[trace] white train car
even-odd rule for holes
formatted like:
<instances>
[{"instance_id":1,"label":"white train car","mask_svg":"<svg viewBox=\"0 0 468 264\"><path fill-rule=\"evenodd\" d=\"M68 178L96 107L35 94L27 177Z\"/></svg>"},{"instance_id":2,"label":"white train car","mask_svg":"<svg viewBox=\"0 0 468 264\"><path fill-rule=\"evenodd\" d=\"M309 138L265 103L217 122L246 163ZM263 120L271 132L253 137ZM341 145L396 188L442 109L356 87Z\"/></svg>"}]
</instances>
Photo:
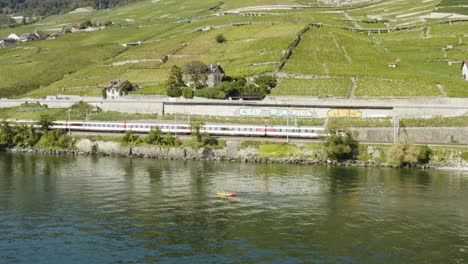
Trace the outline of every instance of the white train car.
<instances>
[{"instance_id":1,"label":"white train car","mask_svg":"<svg viewBox=\"0 0 468 264\"><path fill-rule=\"evenodd\" d=\"M267 126L263 125L235 125L221 124L216 125L206 125L202 126L201 131L202 133L206 133L214 135L240 136L266 136Z\"/></svg>"},{"instance_id":2,"label":"white train car","mask_svg":"<svg viewBox=\"0 0 468 264\"><path fill-rule=\"evenodd\" d=\"M268 137L280 137L303 138L318 138L325 136L325 128L316 126L312 127L304 126L279 126L257 125L244 125L222 124L208 124L201 127L199 132L220 136L245 136ZM191 134L193 130L191 124L181 123L150 123L116 122L103 122L95 121L91 122L73 121L56 121L52 128L59 129L77 131L112 132L120 132L131 131L139 133L149 133L154 128L159 127L163 133L184 134Z\"/></svg>"},{"instance_id":3,"label":"white train car","mask_svg":"<svg viewBox=\"0 0 468 264\"><path fill-rule=\"evenodd\" d=\"M299 127L293 126L270 126L272 127L268 127L267 131L266 136L280 137L284 137L289 136L287 137L302 138L316 138L321 136L325 133L325 129L322 127L311 127L301 126L303 127L297 126Z\"/></svg>"}]
</instances>

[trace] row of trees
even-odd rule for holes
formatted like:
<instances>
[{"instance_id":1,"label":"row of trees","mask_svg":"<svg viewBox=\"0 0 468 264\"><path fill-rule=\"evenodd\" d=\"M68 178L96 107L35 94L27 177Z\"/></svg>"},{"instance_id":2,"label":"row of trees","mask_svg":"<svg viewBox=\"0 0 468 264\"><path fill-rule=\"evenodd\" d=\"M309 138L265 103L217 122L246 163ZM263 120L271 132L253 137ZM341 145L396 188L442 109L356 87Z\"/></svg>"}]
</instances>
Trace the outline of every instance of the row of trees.
<instances>
[{"instance_id":1,"label":"row of trees","mask_svg":"<svg viewBox=\"0 0 468 264\"><path fill-rule=\"evenodd\" d=\"M129 3L138 1L140 0L2 0L0 3L0 14L17 14L39 16L46 16L54 14L65 13L77 8L82 7L90 6L96 9L105 9L114 7L118 5L128 4Z\"/></svg>"},{"instance_id":2,"label":"row of trees","mask_svg":"<svg viewBox=\"0 0 468 264\"><path fill-rule=\"evenodd\" d=\"M6 121L2 121L0 125L0 145L8 147L15 147L24 148L29 147L50 148L71 148L74 144L74 139L58 130L51 131L50 128L53 124L54 118L48 115L42 115L37 123L40 128L38 129L31 125L19 124L12 124Z\"/></svg>"},{"instance_id":3,"label":"row of trees","mask_svg":"<svg viewBox=\"0 0 468 264\"><path fill-rule=\"evenodd\" d=\"M349 160L356 160L359 155L359 144L357 140L357 135L352 133L349 129L342 129L328 125L327 132L324 142L324 150L327 158L331 160L336 160L340 161ZM431 149L427 145L419 146L410 144L402 138L395 144L392 145L388 152L388 161L398 166L409 166L417 164L426 164L431 160L433 153Z\"/></svg>"}]
</instances>

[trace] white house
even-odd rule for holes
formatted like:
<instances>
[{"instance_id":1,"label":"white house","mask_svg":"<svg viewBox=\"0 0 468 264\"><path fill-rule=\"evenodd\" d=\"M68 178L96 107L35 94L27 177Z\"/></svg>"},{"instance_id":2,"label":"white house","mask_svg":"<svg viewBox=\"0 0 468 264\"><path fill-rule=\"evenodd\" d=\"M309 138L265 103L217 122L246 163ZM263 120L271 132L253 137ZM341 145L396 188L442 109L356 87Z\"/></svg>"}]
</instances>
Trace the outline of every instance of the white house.
<instances>
[{"instance_id":1,"label":"white house","mask_svg":"<svg viewBox=\"0 0 468 264\"><path fill-rule=\"evenodd\" d=\"M107 99L118 99L119 97L127 95L129 91L133 91L138 89L140 88L136 85L132 85L130 82L126 81L116 80L112 80L114 81L111 81L109 86L104 89L105 90L105 94Z\"/></svg>"},{"instance_id":2,"label":"white house","mask_svg":"<svg viewBox=\"0 0 468 264\"><path fill-rule=\"evenodd\" d=\"M207 81L206 83L208 87L215 87L221 83L223 78L225 74L225 72L219 64L210 64L209 66L208 64L209 72L207 76Z\"/></svg>"},{"instance_id":3,"label":"white house","mask_svg":"<svg viewBox=\"0 0 468 264\"><path fill-rule=\"evenodd\" d=\"M109 86L105 88L106 96L107 99L118 99L118 98L123 95L120 92L120 90L122 85L122 81L120 80L115 80L111 81Z\"/></svg>"},{"instance_id":4,"label":"white house","mask_svg":"<svg viewBox=\"0 0 468 264\"><path fill-rule=\"evenodd\" d=\"M462 63L461 70L462 68L462 75L464 80L468 81L468 60L464 60Z\"/></svg>"}]
</instances>

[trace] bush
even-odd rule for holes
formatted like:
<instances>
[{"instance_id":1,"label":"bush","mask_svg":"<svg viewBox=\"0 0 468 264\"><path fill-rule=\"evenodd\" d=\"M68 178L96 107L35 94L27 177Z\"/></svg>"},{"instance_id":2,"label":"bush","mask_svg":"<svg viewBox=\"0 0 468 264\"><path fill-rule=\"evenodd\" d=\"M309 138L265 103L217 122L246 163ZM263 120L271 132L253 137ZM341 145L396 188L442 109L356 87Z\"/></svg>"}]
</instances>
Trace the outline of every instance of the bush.
<instances>
[{"instance_id":1,"label":"bush","mask_svg":"<svg viewBox=\"0 0 468 264\"><path fill-rule=\"evenodd\" d=\"M89 20L86 21L80 24L80 29L85 29L89 27L92 27L93 25L91 21Z\"/></svg>"},{"instance_id":2,"label":"bush","mask_svg":"<svg viewBox=\"0 0 468 264\"><path fill-rule=\"evenodd\" d=\"M215 39L216 39L216 42L219 43L223 43L227 41L227 39L223 36L225 35L219 34L218 34Z\"/></svg>"},{"instance_id":3,"label":"bush","mask_svg":"<svg viewBox=\"0 0 468 264\"><path fill-rule=\"evenodd\" d=\"M226 95L226 97L238 96L243 88L245 84L245 81L238 80L240 81L227 82L223 82L216 87Z\"/></svg>"},{"instance_id":4,"label":"bush","mask_svg":"<svg viewBox=\"0 0 468 264\"><path fill-rule=\"evenodd\" d=\"M39 139L39 138L33 126L23 125L17 125L14 127L14 131L13 144L14 146L22 148L27 147L32 147L36 144Z\"/></svg>"},{"instance_id":5,"label":"bush","mask_svg":"<svg viewBox=\"0 0 468 264\"><path fill-rule=\"evenodd\" d=\"M192 88L188 87L186 87L182 89L182 96L185 98L189 98L189 99L193 98L194 94Z\"/></svg>"},{"instance_id":6,"label":"bush","mask_svg":"<svg viewBox=\"0 0 468 264\"><path fill-rule=\"evenodd\" d=\"M327 129L327 136L325 137L324 148L326 155L328 159L341 161L344 160L353 160L357 158L359 154L359 147L358 142L349 130L345 130L332 127L329 126Z\"/></svg>"},{"instance_id":7,"label":"bush","mask_svg":"<svg viewBox=\"0 0 468 264\"><path fill-rule=\"evenodd\" d=\"M204 133L202 136L203 139L202 140L204 146L217 146L218 144L218 140L212 136L207 133Z\"/></svg>"},{"instance_id":8,"label":"bush","mask_svg":"<svg viewBox=\"0 0 468 264\"><path fill-rule=\"evenodd\" d=\"M417 163L417 158L419 154L418 148L414 146L411 146L405 142L399 141L399 142L393 145L389 150L389 161L394 164L398 166L403 166Z\"/></svg>"},{"instance_id":9,"label":"bush","mask_svg":"<svg viewBox=\"0 0 468 264\"><path fill-rule=\"evenodd\" d=\"M268 75L260 75L254 79L254 83L260 86L265 86L271 89L272 88L276 87L277 83L277 81L276 77Z\"/></svg>"},{"instance_id":10,"label":"bush","mask_svg":"<svg viewBox=\"0 0 468 264\"><path fill-rule=\"evenodd\" d=\"M10 123L7 121L2 121L2 123L0 125L0 144L10 147L14 145L14 137L15 135L14 130Z\"/></svg>"},{"instance_id":11,"label":"bush","mask_svg":"<svg viewBox=\"0 0 468 264\"><path fill-rule=\"evenodd\" d=\"M241 94L244 95L262 95L264 96L268 94L269 92L269 88L265 86L257 86L252 84L244 86L241 90Z\"/></svg>"},{"instance_id":12,"label":"bush","mask_svg":"<svg viewBox=\"0 0 468 264\"><path fill-rule=\"evenodd\" d=\"M37 145L41 148L59 148L63 149L72 148L74 144L74 140L71 136L61 133L63 132L59 130L55 130L47 133L42 136Z\"/></svg>"},{"instance_id":13,"label":"bush","mask_svg":"<svg viewBox=\"0 0 468 264\"><path fill-rule=\"evenodd\" d=\"M161 129L158 127L154 128L151 129L151 130L145 138L144 140L146 144L157 145L161 144L163 137L163 135Z\"/></svg>"},{"instance_id":14,"label":"bush","mask_svg":"<svg viewBox=\"0 0 468 264\"><path fill-rule=\"evenodd\" d=\"M166 89L167 93L167 96L172 97L180 97L182 94L182 89L180 87L174 86L168 86L166 87L167 91Z\"/></svg>"},{"instance_id":15,"label":"bush","mask_svg":"<svg viewBox=\"0 0 468 264\"><path fill-rule=\"evenodd\" d=\"M422 145L424 146L419 147L419 154L417 158L419 163L424 164L428 164L431 159L433 155L433 152L431 148L426 145Z\"/></svg>"},{"instance_id":16,"label":"bush","mask_svg":"<svg viewBox=\"0 0 468 264\"><path fill-rule=\"evenodd\" d=\"M125 134L122 139L124 143L135 144L139 142L139 136L133 133L135 132L132 131L125 131Z\"/></svg>"},{"instance_id":17,"label":"bush","mask_svg":"<svg viewBox=\"0 0 468 264\"><path fill-rule=\"evenodd\" d=\"M220 88L216 87L212 88L205 88L198 90L195 91L194 95L198 97L202 97L216 99L225 99L226 97L226 93L221 90Z\"/></svg>"}]
</instances>

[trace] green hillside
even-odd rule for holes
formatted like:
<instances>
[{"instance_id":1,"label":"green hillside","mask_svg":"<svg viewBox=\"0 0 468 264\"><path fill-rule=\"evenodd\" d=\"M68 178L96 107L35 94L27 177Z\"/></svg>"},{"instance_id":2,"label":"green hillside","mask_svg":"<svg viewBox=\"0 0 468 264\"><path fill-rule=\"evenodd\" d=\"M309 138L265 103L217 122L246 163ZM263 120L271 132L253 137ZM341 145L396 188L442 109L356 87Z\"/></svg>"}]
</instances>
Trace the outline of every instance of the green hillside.
<instances>
[{"instance_id":1,"label":"green hillside","mask_svg":"<svg viewBox=\"0 0 468 264\"><path fill-rule=\"evenodd\" d=\"M446 7L459 14L465 14L467 7L448 0L408 0L356 1L352 4L338 6L319 1L291 0L226 0L222 2L215 0L179 0L169 1L147 0L112 9L52 16L34 24L8 29L0 29L0 36L4 37L13 32L19 34L40 30L52 33L74 24L89 20L96 22L114 21L116 25L99 31L70 33L54 40L33 41L0 49L0 97L31 96L40 97L53 94L101 95L100 89L113 79L126 79L143 87L138 94L165 94L163 86L172 65L182 66L193 60L221 64L229 76L246 77L262 74L278 74L279 83L270 96L289 95L352 97L405 96L435 96L468 97L468 82L461 79L460 62L468 57L468 20L461 15L430 14ZM222 33L228 42L218 44L214 37ZM121 44L142 41L140 46L125 47ZM395 61L399 65L394 69L387 65ZM160 59L166 55L170 58L164 64Z\"/></svg>"}]
</instances>

